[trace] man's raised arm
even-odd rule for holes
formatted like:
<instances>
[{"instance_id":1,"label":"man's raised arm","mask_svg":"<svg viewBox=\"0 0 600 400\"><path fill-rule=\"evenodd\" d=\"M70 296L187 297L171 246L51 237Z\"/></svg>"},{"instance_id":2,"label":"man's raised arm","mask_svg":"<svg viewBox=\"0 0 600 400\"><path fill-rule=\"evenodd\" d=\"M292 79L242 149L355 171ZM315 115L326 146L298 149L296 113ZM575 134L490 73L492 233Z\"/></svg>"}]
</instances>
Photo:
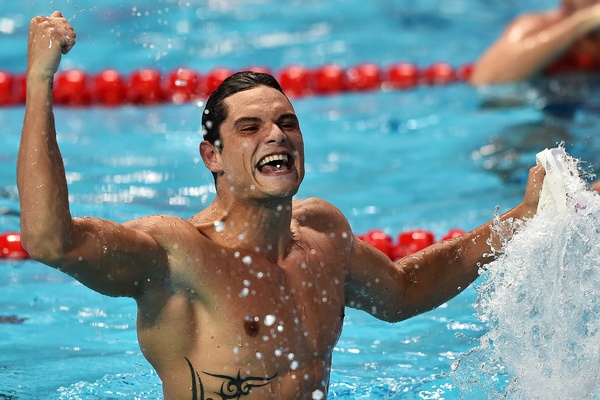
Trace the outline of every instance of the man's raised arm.
<instances>
[{"instance_id":1,"label":"man's raised arm","mask_svg":"<svg viewBox=\"0 0 600 400\"><path fill-rule=\"evenodd\" d=\"M148 232L150 224L131 223L124 225L98 219L73 219L69 208L68 191L63 162L57 141L52 104L52 86L62 55L68 53L75 43L75 32L60 12L55 12L49 17L36 17L31 20L28 46L27 91L24 122L17 164L17 176L21 213L21 235L23 244L33 258L68 273L93 289L105 294L117 296L136 296L141 288L141 282L164 276L167 263L166 253Z\"/></svg>"},{"instance_id":2,"label":"man's raised arm","mask_svg":"<svg viewBox=\"0 0 600 400\"><path fill-rule=\"evenodd\" d=\"M433 309L457 295L478 277L479 268L492 260L490 242L494 248L499 250L503 247L500 239L491 234L493 222L489 222L461 236L438 243L419 252L405 257L393 263L387 256L360 240L356 240L346 280L346 305L366 311L379 318L391 322L401 321L413 316ZM524 200L517 206L500 217L501 221L529 219L535 215L545 172L541 165L531 168Z\"/></svg>"},{"instance_id":3,"label":"man's raised arm","mask_svg":"<svg viewBox=\"0 0 600 400\"><path fill-rule=\"evenodd\" d=\"M27 88L25 116L17 164L17 180L20 198L22 239L27 249L33 257L44 257L55 248L62 246L62 242L67 238L71 220L68 201L68 193L63 162L57 142L52 107L52 90L54 75L58 68L62 54L66 54L75 43L75 33L64 17L59 12L55 12L49 17L36 17L31 20L28 45Z\"/></svg>"}]
</instances>

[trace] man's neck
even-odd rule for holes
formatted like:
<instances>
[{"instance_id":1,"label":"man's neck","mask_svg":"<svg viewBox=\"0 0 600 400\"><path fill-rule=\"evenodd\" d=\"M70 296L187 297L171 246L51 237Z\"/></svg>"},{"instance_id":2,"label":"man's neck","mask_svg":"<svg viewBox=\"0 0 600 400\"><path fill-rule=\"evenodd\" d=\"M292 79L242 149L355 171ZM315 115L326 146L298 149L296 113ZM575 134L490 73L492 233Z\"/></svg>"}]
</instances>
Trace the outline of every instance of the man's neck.
<instances>
[{"instance_id":1,"label":"man's neck","mask_svg":"<svg viewBox=\"0 0 600 400\"><path fill-rule=\"evenodd\" d=\"M192 222L196 224L210 239L223 246L262 254L264 256L275 261L279 260L288 253L292 240L292 230L291 226L292 212L292 199L279 199L282 201L248 202L226 203L217 197L211 206L192 218Z\"/></svg>"}]
</instances>

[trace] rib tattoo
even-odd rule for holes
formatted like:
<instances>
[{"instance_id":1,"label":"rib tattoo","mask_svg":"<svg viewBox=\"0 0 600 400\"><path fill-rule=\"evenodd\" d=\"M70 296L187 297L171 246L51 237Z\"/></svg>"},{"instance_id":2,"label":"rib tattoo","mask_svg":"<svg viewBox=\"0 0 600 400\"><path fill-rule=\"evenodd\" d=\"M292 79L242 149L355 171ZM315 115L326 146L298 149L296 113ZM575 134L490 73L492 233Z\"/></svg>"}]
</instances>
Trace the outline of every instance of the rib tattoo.
<instances>
[{"instance_id":1,"label":"rib tattoo","mask_svg":"<svg viewBox=\"0 0 600 400\"><path fill-rule=\"evenodd\" d=\"M246 396L251 393L253 388L265 386L269 384L277 375L277 373L270 377L248 377L242 378L241 373L239 369L236 377L226 375L214 374L202 371L202 374L213 377L223 379L219 392L213 392L218 398L206 397L204 385L202 381L200 373L196 371L189 359L186 356L185 359L190 369L192 380L192 400L230 400L234 399L239 400L242 396Z\"/></svg>"}]
</instances>

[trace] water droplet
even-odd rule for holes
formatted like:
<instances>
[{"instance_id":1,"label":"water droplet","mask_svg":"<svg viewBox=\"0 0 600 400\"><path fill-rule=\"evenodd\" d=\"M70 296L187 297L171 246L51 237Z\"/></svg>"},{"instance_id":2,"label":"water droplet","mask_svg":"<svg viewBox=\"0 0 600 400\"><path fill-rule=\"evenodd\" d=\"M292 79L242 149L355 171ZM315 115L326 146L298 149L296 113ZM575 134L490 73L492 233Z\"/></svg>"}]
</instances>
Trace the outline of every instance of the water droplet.
<instances>
[{"instance_id":1,"label":"water droplet","mask_svg":"<svg viewBox=\"0 0 600 400\"><path fill-rule=\"evenodd\" d=\"M312 399L315 400L320 400L324 399L324 393L320 390L318 389L312 392Z\"/></svg>"},{"instance_id":2,"label":"water droplet","mask_svg":"<svg viewBox=\"0 0 600 400\"><path fill-rule=\"evenodd\" d=\"M299 365L298 361L295 360L290 363L290 368L291 370L295 370L297 369Z\"/></svg>"},{"instance_id":3,"label":"water droplet","mask_svg":"<svg viewBox=\"0 0 600 400\"><path fill-rule=\"evenodd\" d=\"M272 326L276 320L276 317L273 315L270 314L266 316L265 315L264 324L267 326Z\"/></svg>"},{"instance_id":4,"label":"water droplet","mask_svg":"<svg viewBox=\"0 0 600 400\"><path fill-rule=\"evenodd\" d=\"M244 280L243 283L245 287L249 287L251 283L249 280Z\"/></svg>"},{"instance_id":5,"label":"water droplet","mask_svg":"<svg viewBox=\"0 0 600 400\"><path fill-rule=\"evenodd\" d=\"M245 288L240 292L239 297L247 297L249 293L249 289L247 288Z\"/></svg>"},{"instance_id":6,"label":"water droplet","mask_svg":"<svg viewBox=\"0 0 600 400\"><path fill-rule=\"evenodd\" d=\"M246 256L242 258L242 262L246 265L251 265L252 263L252 258L250 256Z\"/></svg>"},{"instance_id":7,"label":"water droplet","mask_svg":"<svg viewBox=\"0 0 600 400\"><path fill-rule=\"evenodd\" d=\"M214 221L213 225L214 225L216 232L221 232L225 229L225 225L223 221L217 220L218 221Z\"/></svg>"}]
</instances>

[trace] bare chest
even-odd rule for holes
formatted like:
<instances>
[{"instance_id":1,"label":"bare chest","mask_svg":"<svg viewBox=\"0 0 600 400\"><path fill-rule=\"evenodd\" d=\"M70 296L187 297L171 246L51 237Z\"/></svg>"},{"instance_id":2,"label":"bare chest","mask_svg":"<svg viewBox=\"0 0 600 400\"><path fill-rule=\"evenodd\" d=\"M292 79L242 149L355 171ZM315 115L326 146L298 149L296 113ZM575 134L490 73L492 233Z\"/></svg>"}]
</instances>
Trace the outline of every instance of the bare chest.
<instances>
[{"instance_id":1,"label":"bare chest","mask_svg":"<svg viewBox=\"0 0 600 400\"><path fill-rule=\"evenodd\" d=\"M169 285L171 294L167 297L168 306L164 307L161 317L168 322L159 325L176 326L179 331L188 333L185 347L198 349L201 344L211 343L211 348L229 348L240 361L249 357L288 352L328 358L339 337L343 321L344 305L344 279L345 269L333 252L306 251L301 247L296 247L281 262L273 262L257 254L221 248L200 259L190 255L172 276Z\"/></svg>"},{"instance_id":2,"label":"bare chest","mask_svg":"<svg viewBox=\"0 0 600 400\"><path fill-rule=\"evenodd\" d=\"M300 249L296 249L282 262L274 263L255 255L234 252L230 257L226 257L221 260L220 272L214 275L215 281L210 283L212 299L229 323L239 342L244 345L266 344L270 348L272 342L288 343L288 346L297 347L296 351L304 350L323 355L328 353L339 337L342 323L344 303L344 292L343 269L338 260L321 255L314 254L310 257Z\"/></svg>"}]
</instances>

